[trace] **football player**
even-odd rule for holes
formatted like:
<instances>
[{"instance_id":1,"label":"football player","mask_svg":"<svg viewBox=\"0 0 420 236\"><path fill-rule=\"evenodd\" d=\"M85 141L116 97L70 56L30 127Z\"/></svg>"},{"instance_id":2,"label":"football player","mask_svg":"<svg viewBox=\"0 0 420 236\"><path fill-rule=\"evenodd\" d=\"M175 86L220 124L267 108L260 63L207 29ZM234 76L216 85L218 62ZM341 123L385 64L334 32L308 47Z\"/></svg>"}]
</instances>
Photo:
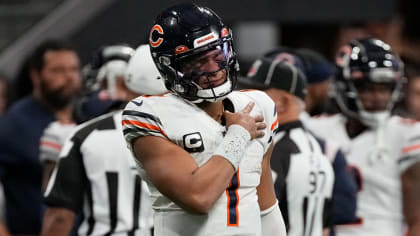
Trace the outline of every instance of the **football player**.
<instances>
[{"instance_id":1,"label":"football player","mask_svg":"<svg viewBox=\"0 0 420 236\"><path fill-rule=\"evenodd\" d=\"M349 164L353 165L358 176L359 188L357 208L358 221L350 225L337 227L338 235L403 235L406 226L404 222L408 223L409 235L420 235L419 227L420 219L420 203L419 199L420 181L420 125L414 121L391 115L391 110L399 96L403 78L403 66L397 55L392 52L390 46L378 39L369 38L352 41L341 48L336 59L336 63L338 70L334 80L335 98L341 110L341 114L320 118L307 123L319 134L326 138L330 138L338 142L346 153Z\"/></svg>"},{"instance_id":2,"label":"football player","mask_svg":"<svg viewBox=\"0 0 420 236\"><path fill-rule=\"evenodd\" d=\"M83 212L84 218L78 230L78 235L137 235L142 236L151 235L153 223L151 203L146 183L138 176L135 162L127 148L122 134L121 117L121 110L109 113L79 125L66 141L61 151L57 167L54 171L45 193L45 201L48 206L44 220L42 235L68 235L74 224L75 215ZM130 53L130 61L120 70L125 72L118 76L112 84L117 85L113 90L120 101L127 101L141 94L154 92L160 94L166 90L157 91L162 87L162 80L158 80L159 73L153 62L148 45L142 45L137 50L133 57L134 50L128 47L119 47L119 53ZM154 87L154 91L148 91L149 87Z\"/></svg>"},{"instance_id":3,"label":"football player","mask_svg":"<svg viewBox=\"0 0 420 236\"><path fill-rule=\"evenodd\" d=\"M238 92L234 91L239 69L235 51L233 47L232 33L216 14L208 8L189 3L185 3L168 8L158 15L151 29L149 42L153 58L165 81L166 87L172 92L161 96L145 96L132 100L123 111L123 124L126 141L136 158L141 176L147 180L151 191L154 211L155 235L159 236L241 235L285 235L285 228L274 191L270 167L270 158L272 150L272 132L277 126L277 115L273 101L264 93L259 91Z\"/></svg>"},{"instance_id":4,"label":"football player","mask_svg":"<svg viewBox=\"0 0 420 236\"><path fill-rule=\"evenodd\" d=\"M299 118L304 109L304 102L306 94L306 76L298 65L303 64L298 57L287 53L282 53L275 57L261 57L254 62L254 69L250 76L240 81L245 84L250 88L262 89L274 100L280 126L274 132L274 148L271 161L271 168L276 173L275 184L276 193L287 230L288 235L293 236L309 235L316 236L329 235L329 229L332 224L332 212L331 205L334 177L334 173L329 159L322 153L322 149L316 138L306 129Z\"/></svg>"}]
</instances>

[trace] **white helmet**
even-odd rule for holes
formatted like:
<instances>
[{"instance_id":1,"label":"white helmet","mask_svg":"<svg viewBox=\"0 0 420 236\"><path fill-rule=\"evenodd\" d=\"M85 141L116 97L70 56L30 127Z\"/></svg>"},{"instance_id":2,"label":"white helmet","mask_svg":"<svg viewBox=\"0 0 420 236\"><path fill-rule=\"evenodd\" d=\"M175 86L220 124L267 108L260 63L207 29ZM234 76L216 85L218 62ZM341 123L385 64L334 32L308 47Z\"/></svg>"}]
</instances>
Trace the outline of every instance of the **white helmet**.
<instances>
[{"instance_id":1,"label":"white helmet","mask_svg":"<svg viewBox=\"0 0 420 236\"><path fill-rule=\"evenodd\" d=\"M128 46L120 44L116 44L118 45L113 45L101 47L95 54L91 64L84 67L85 81L85 85L89 91L98 91L102 89L104 82L106 82L106 89L112 97L116 92L116 80L125 76L129 59L134 55L135 51L134 49Z\"/></svg>"},{"instance_id":2,"label":"white helmet","mask_svg":"<svg viewBox=\"0 0 420 236\"><path fill-rule=\"evenodd\" d=\"M140 45L136 50L134 54L129 61L126 73L125 79L125 83L128 88L134 92L141 94L156 95L162 94L167 92L164 82L160 74L153 61L150 51L149 45L145 44L146 45Z\"/></svg>"}]
</instances>

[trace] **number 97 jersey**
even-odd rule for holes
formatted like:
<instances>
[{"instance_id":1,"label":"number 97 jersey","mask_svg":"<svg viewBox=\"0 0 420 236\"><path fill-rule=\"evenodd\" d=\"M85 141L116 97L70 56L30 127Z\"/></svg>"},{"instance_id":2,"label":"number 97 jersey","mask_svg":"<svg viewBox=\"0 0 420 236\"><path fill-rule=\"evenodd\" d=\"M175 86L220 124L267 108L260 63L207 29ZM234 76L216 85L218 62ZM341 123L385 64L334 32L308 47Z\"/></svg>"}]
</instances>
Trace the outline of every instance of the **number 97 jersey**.
<instances>
[{"instance_id":1,"label":"number 97 jersey","mask_svg":"<svg viewBox=\"0 0 420 236\"><path fill-rule=\"evenodd\" d=\"M326 156L322 153L322 149L315 137L309 132L306 129L300 121L294 121L279 125L275 132L274 141L275 143L271 160L271 168L278 175L274 183L277 196L289 236L323 236L323 229L331 226L331 214L332 212L331 203L334 179L334 173L330 162Z\"/></svg>"},{"instance_id":2,"label":"number 97 jersey","mask_svg":"<svg viewBox=\"0 0 420 236\"><path fill-rule=\"evenodd\" d=\"M250 141L238 170L233 177L230 185L220 197L207 215L193 215L186 212L159 192L148 179L147 175L142 167L141 163L138 164L140 174L148 183L152 195L153 207L155 211L155 235L163 235L167 236L178 235L230 235L234 234L261 235L260 211L256 189L260 182L263 157L272 142L272 132L277 126L277 116L274 103L266 94L260 91L234 91L228 95L224 102L225 109L234 112L240 111L250 102L255 102L255 106L251 112L252 117L258 114L263 115L267 127L263 137ZM212 118L204 111L195 105L186 101L174 94L168 94L161 96L146 96L137 98L128 104L123 113L123 121L124 133L129 149L134 139L145 136L156 136L164 138L177 145L189 153L199 166L205 164L213 155L216 149L222 141L227 129Z\"/></svg>"}]
</instances>

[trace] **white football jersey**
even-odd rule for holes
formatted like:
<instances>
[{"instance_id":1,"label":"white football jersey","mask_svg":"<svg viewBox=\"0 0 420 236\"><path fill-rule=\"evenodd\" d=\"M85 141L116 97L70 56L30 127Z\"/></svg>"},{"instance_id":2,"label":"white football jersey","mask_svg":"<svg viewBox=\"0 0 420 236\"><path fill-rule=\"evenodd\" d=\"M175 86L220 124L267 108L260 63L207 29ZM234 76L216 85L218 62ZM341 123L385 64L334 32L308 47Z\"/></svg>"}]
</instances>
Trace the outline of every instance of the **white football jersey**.
<instances>
[{"instance_id":1,"label":"white football jersey","mask_svg":"<svg viewBox=\"0 0 420 236\"><path fill-rule=\"evenodd\" d=\"M187 213L169 199L162 195L153 185L150 181L148 182L152 194L153 206L155 210L155 235L160 236L183 235L261 235L260 211L257 199L256 187L259 185L261 173L261 162L272 141L272 132L277 126L277 116L274 103L264 92L252 90L254 91L235 91L229 94L224 101L225 109L235 112L241 111L251 100L256 103L250 115L263 114L267 126L264 137L251 141L246 150L246 155L240 164L239 169L232 179L231 185L215 204L208 215L192 215ZM209 160L220 143L226 130L224 126L217 122L204 111L192 103L187 102L175 94L167 94L162 96L145 96L137 98L128 104L123 113L123 122L124 132L129 149L134 138L151 135L162 137L167 139L189 152L199 166L203 165ZM148 180L147 176L140 163L138 163L140 174L144 180Z\"/></svg>"},{"instance_id":2,"label":"white football jersey","mask_svg":"<svg viewBox=\"0 0 420 236\"><path fill-rule=\"evenodd\" d=\"M400 176L406 169L416 162L420 161L420 123L396 116L390 118L381 129L375 130L367 130L352 139L349 138L345 127L346 119L343 115L324 116L308 121L307 124L316 134L324 138L328 138L333 140L340 144L348 159L348 163L356 168L360 175L360 190L358 194L357 213L361 223L336 227L338 236L349 235L403 235L405 228L402 210L402 196Z\"/></svg>"}]
</instances>

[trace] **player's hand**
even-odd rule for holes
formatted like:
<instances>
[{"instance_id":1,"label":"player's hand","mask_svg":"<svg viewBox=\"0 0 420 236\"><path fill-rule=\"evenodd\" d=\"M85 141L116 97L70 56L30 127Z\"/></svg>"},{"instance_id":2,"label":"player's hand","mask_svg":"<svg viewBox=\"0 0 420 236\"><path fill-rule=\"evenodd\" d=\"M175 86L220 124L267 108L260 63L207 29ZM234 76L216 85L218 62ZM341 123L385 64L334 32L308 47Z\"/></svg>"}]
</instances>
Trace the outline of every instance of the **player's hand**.
<instances>
[{"instance_id":1,"label":"player's hand","mask_svg":"<svg viewBox=\"0 0 420 236\"><path fill-rule=\"evenodd\" d=\"M254 102L249 102L246 106L242 111L234 113L227 111L224 112L224 116L226 121L226 126L228 129L230 125L236 124L241 126L247 130L250 133L251 139L259 138L264 136L264 129L266 128L266 124L264 123L264 119L262 115L258 115L254 117L249 114L252 110L255 104Z\"/></svg>"}]
</instances>

